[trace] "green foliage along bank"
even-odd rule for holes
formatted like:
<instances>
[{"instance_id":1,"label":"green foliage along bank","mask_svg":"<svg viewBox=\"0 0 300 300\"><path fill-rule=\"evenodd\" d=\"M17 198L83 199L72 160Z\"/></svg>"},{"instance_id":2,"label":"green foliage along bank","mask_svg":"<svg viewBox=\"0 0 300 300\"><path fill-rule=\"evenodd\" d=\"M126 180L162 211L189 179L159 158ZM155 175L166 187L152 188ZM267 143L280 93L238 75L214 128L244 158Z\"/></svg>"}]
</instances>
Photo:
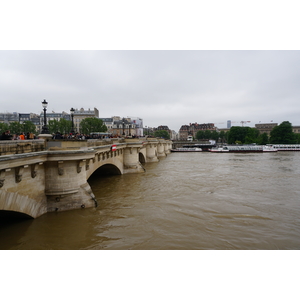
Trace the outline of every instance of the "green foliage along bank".
<instances>
[{"instance_id":1,"label":"green foliage along bank","mask_svg":"<svg viewBox=\"0 0 300 300\"><path fill-rule=\"evenodd\" d=\"M229 132L219 132L207 130L203 131L198 131L196 135L196 139L212 139L222 143L235 144L250 144L254 143L259 145L274 144L300 144L300 134L293 132L292 125L289 121L284 121L279 125L275 126L271 132L269 137L267 133L260 134L259 130L255 128L234 126L230 128Z\"/></svg>"},{"instance_id":2,"label":"green foliage along bank","mask_svg":"<svg viewBox=\"0 0 300 300\"><path fill-rule=\"evenodd\" d=\"M165 130L157 130L156 132L155 130L154 136L158 138L170 139L170 137L169 133Z\"/></svg>"}]
</instances>

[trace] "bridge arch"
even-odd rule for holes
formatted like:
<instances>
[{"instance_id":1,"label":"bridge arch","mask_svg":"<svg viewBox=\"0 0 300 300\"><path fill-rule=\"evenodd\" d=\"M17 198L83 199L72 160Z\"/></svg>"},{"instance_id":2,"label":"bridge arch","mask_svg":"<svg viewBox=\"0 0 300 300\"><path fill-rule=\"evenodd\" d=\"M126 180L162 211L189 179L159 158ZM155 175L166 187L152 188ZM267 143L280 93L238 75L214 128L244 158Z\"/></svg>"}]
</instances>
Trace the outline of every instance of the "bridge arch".
<instances>
[{"instance_id":1,"label":"bridge arch","mask_svg":"<svg viewBox=\"0 0 300 300\"><path fill-rule=\"evenodd\" d=\"M26 215L32 218L35 218L47 212L47 206L44 201L39 202L35 200L30 198L27 196L21 195L15 192L9 192L2 190L0 192L0 210L18 213Z\"/></svg>"},{"instance_id":2,"label":"bridge arch","mask_svg":"<svg viewBox=\"0 0 300 300\"><path fill-rule=\"evenodd\" d=\"M117 175L121 175L122 173L120 169L114 164L110 163L106 163L108 164L105 164L96 169L89 177L92 175L94 176L92 177L99 176L106 176Z\"/></svg>"},{"instance_id":3,"label":"bridge arch","mask_svg":"<svg viewBox=\"0 0 300 300\"><path fill-rule=\"evenodd\" d=\"M139 162L143 164L146 163L146 159L144 154L141 152L139 152Z\"/></svg>"},{"instance_id":4,"label":"bridge arch","mask_svg":"<svg viewBox=\"0 0 300 300\"><path fill-rule=\"evenodd\" d=\"M12 211L8 210L0 210L0 223L1 225L1 221L6 222L11 220L22 219L33 219L33 217L23 213L19 212Z\"/></svg>"}]
</instances>

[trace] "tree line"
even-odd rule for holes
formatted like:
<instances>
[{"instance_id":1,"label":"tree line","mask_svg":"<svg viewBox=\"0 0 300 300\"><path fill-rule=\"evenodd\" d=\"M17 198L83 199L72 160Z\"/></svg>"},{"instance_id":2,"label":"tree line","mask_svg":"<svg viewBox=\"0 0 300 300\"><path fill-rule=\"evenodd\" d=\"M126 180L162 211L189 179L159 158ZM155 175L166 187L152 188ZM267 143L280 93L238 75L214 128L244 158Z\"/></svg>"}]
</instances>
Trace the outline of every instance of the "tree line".
<instances>
[{"instance_id":1,"label":"tree line","mask_svg":"<svg viewBox=\"0 0 300 300\"><path fill-rule=\"evenodd\" d=\"M10 131L11 134L31 133L38 134L36 127L31 121L25 121L22 123L18 122L4 123L0 123L0 132ZM106 124L104 125L102 120L94 117L86 118L81 121L80 126L80 133L85 134L89 134L92 132L106 132L107 130ZM59 120L50 120L47 125L50 133L54 134L58 132L62 134L70 134L72 127L72 121L67 120L63 118Z\"/></svg>"},{"instance_id":2,"label":"tree line","mask_svg":"<svg viewBox=\"0 0 300 300\"><path fill-rule=\"evenodd\" d=\"M207 130L203 131L198 131L196 135L196 139L211 139L215 140L220 143L237 144L250 144L255 143L259 145L272 144L300 144L300 133L294 133L292 128L292 124L288 121L284 121L279 125L275 126L270 133L269 137L267 133L260 134L259 130L255 128L232 126L228 132L219 132Z\"/></svg>"}]
</instances>

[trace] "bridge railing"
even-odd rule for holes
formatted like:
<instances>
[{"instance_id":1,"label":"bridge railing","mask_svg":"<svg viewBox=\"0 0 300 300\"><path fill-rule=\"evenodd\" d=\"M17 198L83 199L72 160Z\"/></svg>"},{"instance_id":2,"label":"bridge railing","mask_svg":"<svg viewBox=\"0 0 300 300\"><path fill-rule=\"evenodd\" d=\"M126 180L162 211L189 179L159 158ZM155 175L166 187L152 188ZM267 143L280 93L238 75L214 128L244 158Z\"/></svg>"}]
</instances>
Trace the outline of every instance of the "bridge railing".
<instances>
[{"instance_id":1,"label":"bridge railing","mask_svg":"<svg viewBox=\"0 0 300 300\"><path fill-rule=\"evenodd\" d=\"M46 149L46 144L45 140L41 139L37 139L35 140L9 140L5 141L1 140L0 143L0 156L7 155L36 152L43 151Z\"/></svg>"},{"instance_id":2,"label":"bridge railing","mask_svg":"<svg viewBox=\"0 0 300 300\"><path fill-rule=\"evenodd\" d=\"M153 142L159 140L155 138L144 138L119 138L97 139L78 140L66 139L68 140L60 139L52 139L48 140L44 139L24 140L9 140L5 141L0 139L0 156L6 155L10 155L26 153L37 152L48 150L67 149L80 149L101 146L124 143L141 142Z\"/></svg>"}]
</instances>

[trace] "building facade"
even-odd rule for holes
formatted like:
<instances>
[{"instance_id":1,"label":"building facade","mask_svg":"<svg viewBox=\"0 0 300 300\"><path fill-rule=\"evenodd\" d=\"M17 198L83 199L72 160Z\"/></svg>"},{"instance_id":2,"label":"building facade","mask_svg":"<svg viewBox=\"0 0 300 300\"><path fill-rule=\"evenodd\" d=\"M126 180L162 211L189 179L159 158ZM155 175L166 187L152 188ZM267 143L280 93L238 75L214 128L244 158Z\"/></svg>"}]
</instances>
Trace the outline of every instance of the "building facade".
<instances>
[{"instance_id":1,"label":"building facade","mask_svg":"<svg viewBox=\"0 0 300 300\"><path fill-rule=\"evenodd\" d=\"M133 123L134 125L135 123L135 135L138 136L142 136L144 135L143 130L143 119L139 117L130 117Z\"/></svg>"},{"instance_id":2,"label":"building facade","mask_svg":"<svg viewBox=\"0 0 300 300\"><path fill-rule=\"evenodd\" d=\"M140 125L138 124L136 119L133 119L129 117L125 118L121 118L120 116L114 116L110 118L100 118L106 126L108 130L108 134L109 133L114 137L123 137L121 136L133 137L138 136L137 126ZM142 119L138 118L139 119L142 121Z\"/></svg>"},{"instance_id":3,"label":"building facade","mask_svg":"<svg viewBox=\"0 0 300 300\"><path fill-rule=\"evenodd\" d=\"M12 122L19 122L19 116L17 112L10 113L6 112L7 113L0 113L0 122L2 123L6 123L8 124Z\"/></svg>"},{"instance_id":4,"label":"building facade","mask_svg":"<svg viewBox=\"0 0 300 300\"><path fill-rule=\"evenodd\" d=\"M158 126L159 127L153 129L154 134L156 130L157 131L164 131L168 132L168 133L170 137L171 140L172 138L172 132L167 125L162 125Z\"/></svg>"},{"instance_id":5,"label":"building facade","mask_svg":"<svg viewBox=\"0 0 300 300\"><path fill-rule=\"evenodd\" d=\"M292 128L293 132L299 134L300 132L300 126L292 126Z\"/></svg>"},{"instance_id":6,"label":"building facade","mask_svg":"<svg viewBox=\"0 0 300 300\"><path fill-rule=\"evenodd\" d=\"M87 118L91 118L96 117L94 118L99 118L99 112L97 108L95 108L92 110L90 109L86 110L83 108L79 109L75 109L73 117L74 123L74 129L76 132L80 132L80 124L83 119Z\"/></svg>"},{"instance_id":7,"label":"building facade","mask_svg":"<svg viewBox=\"0 0 300 300\"><path fill-rule=\"evenodd\" d=\"M179 131L179 139L182 140L187 140L188 136L193 136L191 137L196 138L196 136L197 132L202 130L203 131L208 130L212 131L216 131L217 129L214 124L215 123L205 123L201 124L195 123L191 123L188 125L182 125Z\"/></svg>"},{"instance_id":8,"label":"building facade","mask_svg":"<svg viewBox=\"0 0 300 300\"><path fill-rule=\"evenodd\" d=\"M41 122L41 118L38 114L32 113L19 113L19 120L20 124L24 123L25 121L29 121L33 123L35 126L37 132L40 132L41 130L42 125Z\"/></svg>"},{"instance_id":9,"label":"building facade","mask_svg":"<svg viewBox=\"0 0 300 300\"><path fill-rule=\"evenodd\" d=\"M269 137L270 135L270 134L274 127L278 125L278 123L257 123L259 124L255 124L255 128L258 129L260 134L267 133Z\"/></svg>"}]
</instances>

